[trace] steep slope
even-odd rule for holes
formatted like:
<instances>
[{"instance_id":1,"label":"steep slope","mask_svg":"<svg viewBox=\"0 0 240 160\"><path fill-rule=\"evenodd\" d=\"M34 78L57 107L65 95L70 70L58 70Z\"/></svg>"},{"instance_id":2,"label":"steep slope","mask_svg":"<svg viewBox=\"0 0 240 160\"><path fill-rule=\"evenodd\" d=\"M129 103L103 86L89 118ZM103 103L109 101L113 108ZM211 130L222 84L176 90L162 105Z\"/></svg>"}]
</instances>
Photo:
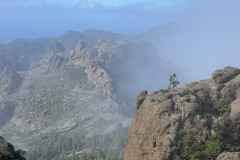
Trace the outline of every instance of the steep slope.
<instances>
[{"instance_id":1,"label":"steep slope","mask_svg":"<svg viewBox=\"0 0 240 160\"><path fill-rule=\"evenodd\" d=\"M7 52L7 53L1 55L0 53L0 72L1 72L5 69L16 71L25 71L29 70L31 63L29 59L24 56L19 57L18 55L11 52Z\"/></svg>"},{"instance_id":2,"label":"steep slope","mask_svg":"<svg viewBox=\"0 0 240 160\"><path fill-rule=\"evenodd\" d=\"M204 80L188 84L182 88L171 90L160 90L148 95L147 91L140 92L136 99L136 111L133 118L128 138L124 152L124 160L157 160L198 159L239 159L239 150L240 145L239 136L239 124L240 74L240 70L236 68L227 67L222 70L215 71L212 75L212 79ZM234 151L238 153L230 153ZM222 151L223 153L219 155Z\"/></svg>"}]
</instances>

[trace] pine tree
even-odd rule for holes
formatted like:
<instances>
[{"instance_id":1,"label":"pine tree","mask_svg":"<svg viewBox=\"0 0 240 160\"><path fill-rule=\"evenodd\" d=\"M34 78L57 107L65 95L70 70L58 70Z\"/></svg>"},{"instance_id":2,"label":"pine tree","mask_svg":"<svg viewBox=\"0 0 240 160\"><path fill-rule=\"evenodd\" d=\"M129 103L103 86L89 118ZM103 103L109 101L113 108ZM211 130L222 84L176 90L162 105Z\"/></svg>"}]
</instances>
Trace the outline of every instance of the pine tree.
<instances>
[{"instance_id":1,"label":"pine tree","mask_svg":"<svg viewBox=\"0 0 240 160\"><path fill-rule=\"evenodd\" d=\"M176 75L174 72L173 75L170 76L169 80L169 84L168 89L172 89L172 90L176 88L178 84L179 84L181 83L177 80Z\"/></svg>"}]
</instances>

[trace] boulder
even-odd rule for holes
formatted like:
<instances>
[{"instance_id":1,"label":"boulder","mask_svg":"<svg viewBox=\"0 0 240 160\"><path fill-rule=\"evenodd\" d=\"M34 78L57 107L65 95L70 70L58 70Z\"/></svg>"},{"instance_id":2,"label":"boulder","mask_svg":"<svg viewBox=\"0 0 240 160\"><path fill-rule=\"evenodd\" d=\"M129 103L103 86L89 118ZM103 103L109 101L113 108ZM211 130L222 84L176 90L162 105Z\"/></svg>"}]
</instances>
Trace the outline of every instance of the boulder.
<instances>
[{"instance_id":1,"label":"boulder","mask_svg":"<svg viewBox=\"0 0 240 160\"><path fill-rule=\"evenodd\" d=\"M148 92L145 90L143 91L142 91L139 93L138 94L136 98L136 109L139 109L140 106L147 97L148 96Z\"/></svg>"},{"instance_id":2,"label":"boulder","mask_svg":"<svg viewBox=\"0 0 240 160\"><path fill-rule=\"evenodd\" d=\"M222 153L218 156L216 160L239 160L240 158L240 152L224 152Z\"/></svg>"},{"instance_id":3,"label":"boulder","mask_svg":"<svg viewBox=\"0 0 240 160\"><path fill-rule=\"evenodd\" d=\"M240 69L233 67L228 67L230 66L223 68L225 69L220 69L213 72L212 74L212 78L215 82L219 84L220 83L225 83L229 81L239 74L240 74Z\"/></svg>"},{"instance_id":4,"label":"boulder","mask_svg":"<svg viewBox=\"0 0 240 160\"><path fill-rule=\"evenodd\" d=\"M239 124L240 122L240 99L236 99L231 105L231 111L230 115L231 121L235 124Z\"/></svg>"}]
</instances>

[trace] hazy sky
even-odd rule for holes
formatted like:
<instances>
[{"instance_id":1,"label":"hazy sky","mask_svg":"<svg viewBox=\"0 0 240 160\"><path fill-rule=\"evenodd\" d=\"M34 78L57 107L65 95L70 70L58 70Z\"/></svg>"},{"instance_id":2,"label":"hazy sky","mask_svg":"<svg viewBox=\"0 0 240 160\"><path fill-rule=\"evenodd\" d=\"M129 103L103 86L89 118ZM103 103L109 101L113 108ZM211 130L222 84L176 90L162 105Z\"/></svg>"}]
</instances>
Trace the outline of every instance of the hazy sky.
<instances>
[{"instance_id":1,"label":"hazy sky","mask_svg":"<svg viewBox=\"0 0 240 160\"><path fill-rule=\"evenodd\" d=\"M164 51L160 53L160 56L170 61L180 68L187 78L188 82L208 78L215 69L224 67L228 65L232 66L239 67L240 51L239 43L240 41L240 23L239 19L240 11L240 0L113 0L19 0L0 0L0 42L8 41L13 39L22 37L27 38L54 37L61 35L67 30L74 30L83 31L84 29L93 28L126 34L131 34L143 32L156 26L165 24L169 22L175 22L182 26L182 30L173 36L168 41Z\"/></svg>"},{"instance_id":2,"label":"hazy sky","mask_svg":"<svg viewBox=\"0 0 240 160\"><path fill-rule=\"evenodd\" d=\"M57 36L63 33L67 30L77 30L81 31L88 28L94 28L127 34L130 33L138 33L149 29L155 26L163 24L169 21L171 16L177 12L183 5L184 0L117 0L42 0L0 0L0 18L1 22L0 29L0 41L12 40L12 39L21 37L30 38L37 38L42 37Z\"/></svg>"}]
</instances>

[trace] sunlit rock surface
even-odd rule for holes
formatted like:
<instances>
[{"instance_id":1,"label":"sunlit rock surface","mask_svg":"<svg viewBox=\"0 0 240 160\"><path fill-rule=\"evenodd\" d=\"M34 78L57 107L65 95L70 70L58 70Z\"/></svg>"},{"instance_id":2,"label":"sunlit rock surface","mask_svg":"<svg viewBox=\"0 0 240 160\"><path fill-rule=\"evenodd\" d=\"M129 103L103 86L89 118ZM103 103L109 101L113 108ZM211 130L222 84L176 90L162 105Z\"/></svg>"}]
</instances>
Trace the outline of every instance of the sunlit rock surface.
<instances>
[{"instance_id":1,"label":"sunlit rock surface","mask_svg":"<svg viewBox=\"0 0 240 160\"><path fill-rule=\"evenodd\" d=\"M191 143L196 142L199 146L205 144L209 140L219 140L214 142L218 144L221 143L223 148L216 153L220 155L220 151L229 151L229 149L224 146L228 143L233 146L236 144L226 141L226 138L230 138L231 142L235 140L239 146L239 142L236 137L240 132L239 127L240 123L239 118L239 95L240 91L239 86L240 81L239 76L239 69L231 67L227 67L222 70L218 70L213 73L213 79L204 80L188 84L181 88L173 90L161 90L151 93L150 95L144 94L144 98L141 98L142 93L147 91L140 92L137 98L137 109L133 117L130 130L124 153L124 160L174 160L186 158L189 155L183 153L187 153L186 146L187 141L191 140ZM222 160L233 159L239 159L238 153L228 153L224 152L217 158ZM194 154L195 152L190 153Z\"/></svg>"}]
</instances>

